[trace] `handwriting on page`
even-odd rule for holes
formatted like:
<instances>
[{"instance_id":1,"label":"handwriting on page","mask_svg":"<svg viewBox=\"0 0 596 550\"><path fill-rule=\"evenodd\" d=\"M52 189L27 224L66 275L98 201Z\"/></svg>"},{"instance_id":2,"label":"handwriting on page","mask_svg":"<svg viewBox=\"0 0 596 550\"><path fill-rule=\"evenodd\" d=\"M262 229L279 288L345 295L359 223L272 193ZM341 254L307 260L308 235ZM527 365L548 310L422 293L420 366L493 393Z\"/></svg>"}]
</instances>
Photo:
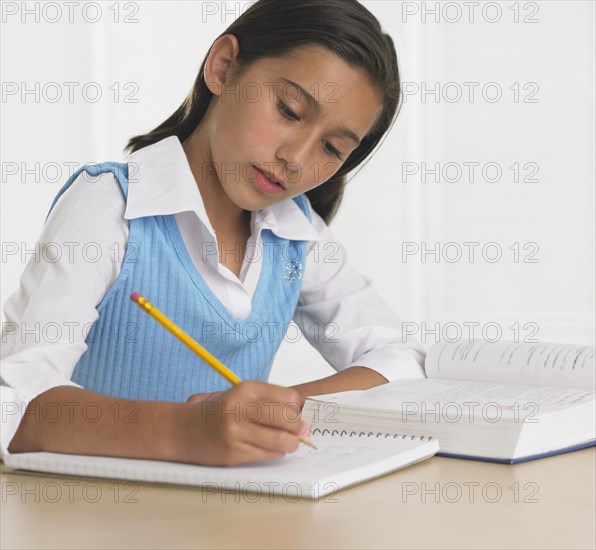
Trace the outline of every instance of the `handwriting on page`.
<instances>
[{"instance_id":1,"label":"handwriting on page","mask_svg":"<svg viewBox=\"0 0 596 550\"><path fill-rule=\"evenodd\" d=\"M404 440L384 437L347 436L312 434L311 438L318 449L314 449L302 444L297 450L276 461L270 461L256 462L236 467L240 469L244 467L251 468L258 466L269 473L273 474L277 471L286 470L292 470L297 477L316 474L316 476L333 475L337 468L336 466L339 460L344 468L360 467L364 464L371 463L377 460L382 452L390 451L407 450L421 442L409 439Z\"/></svg>"}]
</instances>

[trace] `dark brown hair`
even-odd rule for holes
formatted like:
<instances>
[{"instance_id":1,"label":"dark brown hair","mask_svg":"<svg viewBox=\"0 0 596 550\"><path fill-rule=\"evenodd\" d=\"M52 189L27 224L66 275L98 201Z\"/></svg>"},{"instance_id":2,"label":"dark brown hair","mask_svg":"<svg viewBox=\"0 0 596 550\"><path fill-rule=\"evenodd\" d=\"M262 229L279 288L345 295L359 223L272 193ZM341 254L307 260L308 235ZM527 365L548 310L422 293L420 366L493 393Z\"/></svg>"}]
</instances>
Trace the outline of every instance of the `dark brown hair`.
<instances>
[{"instance_id":1,"label":"dark brown hair","mask_svg":"<svg viewBox=\"0 0 596 550\"><path fill-rule=\"evenodd\" d=\"M346 183L346 175L363 162L393 125L401 104L401 86L396 52L392 38L382 31L379 21L361 4L355 0L259 0L235 20L222 34L234 34L239 42L238 75L244 73L254 61L269 57L281 57L297 48L310 45L322 45L354 67L363 69L369 76L371 82L383 95L383 109L374 127L331 178L306 193L315 211L328 223L333 219L340 205ZM209 52L207 52L192 89L180 106L168 119L148 133L132 137L123 151L130 153L175 134L182 143L191 134L202 119L213 96L202 77Z\"/></svg>"}]
</instances>

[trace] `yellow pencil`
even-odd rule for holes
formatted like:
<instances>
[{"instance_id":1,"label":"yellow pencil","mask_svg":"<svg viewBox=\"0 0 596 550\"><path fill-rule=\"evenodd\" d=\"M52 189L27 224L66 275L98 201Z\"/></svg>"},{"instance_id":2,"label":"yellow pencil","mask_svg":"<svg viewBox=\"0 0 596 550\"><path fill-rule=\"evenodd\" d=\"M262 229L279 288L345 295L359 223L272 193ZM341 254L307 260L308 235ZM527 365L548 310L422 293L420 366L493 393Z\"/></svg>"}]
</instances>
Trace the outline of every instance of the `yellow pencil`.
<instances>
[{"instance_id":1,"label":"yellow pencil","mask_svg":"<svg viewBox=\"0 0 596 550\"><path fill-rule=\"evenodd\" d=\"M203 360L231 383L238 384L242 380L214 356L163 314L145 298L136 292L133 292L130 297L138 306L163 326ZM304 443L313 448L317 449L308 436L300 439Z\"/></svg>"}]
</instances>

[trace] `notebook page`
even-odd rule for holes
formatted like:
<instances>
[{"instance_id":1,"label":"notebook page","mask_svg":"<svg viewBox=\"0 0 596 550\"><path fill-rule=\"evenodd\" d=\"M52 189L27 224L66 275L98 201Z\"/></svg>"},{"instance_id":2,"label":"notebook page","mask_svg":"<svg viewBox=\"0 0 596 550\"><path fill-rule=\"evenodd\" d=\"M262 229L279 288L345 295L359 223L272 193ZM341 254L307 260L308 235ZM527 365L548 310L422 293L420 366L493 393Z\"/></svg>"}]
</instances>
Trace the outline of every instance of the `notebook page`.
<instances>
[{"instance_id":1,"label":"notebook page","mask_svg":"<svg viewBox=\"0 0 596 550\"><path fill-rule=\"evenodd\" d=\"M9 467L60 474L199 486L223 490L236 490L313 498L402 467L413 462L432 456L438 449L437 443L409 439L344 437L313 434L312 438L317 450L302 444L297 451L289 454L280 460L255 462L234 467L212 467L172 462L52 453L22 453L7 455L4 464Z\"/></svg>"},{"instance_id":2,"label":"notebook page","mask_svg":"<svg viewBox=\"0 0 596 550\"><path fill-rule=\"evenodd\" d=\"M544 343L519 343L503 341L492 343L483 341L453 343L441 342L432 346L428 351L425 363L425 370L428 378L484 381L580 388L593 390L596 384L595 351L594 347L568 344Z\"/></svg>"}]
</instances>

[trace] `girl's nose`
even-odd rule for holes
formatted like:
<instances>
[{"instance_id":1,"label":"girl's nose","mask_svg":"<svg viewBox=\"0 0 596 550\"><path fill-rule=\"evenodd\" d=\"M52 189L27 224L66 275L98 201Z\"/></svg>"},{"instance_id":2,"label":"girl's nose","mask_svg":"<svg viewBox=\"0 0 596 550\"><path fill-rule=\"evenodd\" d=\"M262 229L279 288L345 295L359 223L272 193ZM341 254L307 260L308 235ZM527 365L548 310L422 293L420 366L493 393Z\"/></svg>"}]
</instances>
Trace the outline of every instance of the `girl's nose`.
<instances>
[{"instance_id":1,"label":"girl's nose","mask_svg":"<svg viewBox=\"0 0 596 550\"><path fill-rule=\"evenodd\" d=\"M282 174L284 178L290 185L305 177L309 168L317 159L311 158L313 149L313 139L303 139L298 137L287 141L277 149L277 158L282 164L283 169Z\"/></svg>"}]
</instances>

